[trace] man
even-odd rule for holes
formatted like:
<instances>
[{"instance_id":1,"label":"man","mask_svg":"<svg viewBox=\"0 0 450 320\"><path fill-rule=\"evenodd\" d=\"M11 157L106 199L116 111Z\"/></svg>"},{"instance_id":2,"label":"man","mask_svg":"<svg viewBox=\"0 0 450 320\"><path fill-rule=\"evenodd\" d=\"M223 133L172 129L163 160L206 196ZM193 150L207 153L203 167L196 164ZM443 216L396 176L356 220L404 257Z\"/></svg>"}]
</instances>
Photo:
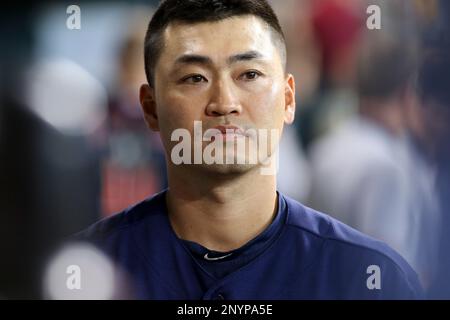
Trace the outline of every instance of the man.
<instances>
[{"instance_id":1,"label":"man","mask_svg":"<svg viewBox=\"0 0 450 320\"><path fill-rule=\"evenodd\" d=\"M281 132L284 124L293 123L295 107L295 85L293 76L285 72L285 46L283 34L275 15L265 0L197 0L185 1L167 0L162 3L151 20L145 41L145 60L148 84L141 86L140 98L146 122L151 129L159 132L166 150L169 188L113 217L97 223L80 235L107 252L131 277L135 298L164 299L363 299L417 298L421 296L421 289L415 273L403 259L387 246L360 233L277 192L275 174L265 170L276 161L276 145L279 137L270 134L270 146L255 137L255 132ZM209 129L210 137L179 151L180 137L184 131L197 138L197 121L201 121L202 128ZM225 141L223 148L218 146L210 153L210 145ZM253 161L256 146L259 161Z\"/></svg>"}]
</instances>

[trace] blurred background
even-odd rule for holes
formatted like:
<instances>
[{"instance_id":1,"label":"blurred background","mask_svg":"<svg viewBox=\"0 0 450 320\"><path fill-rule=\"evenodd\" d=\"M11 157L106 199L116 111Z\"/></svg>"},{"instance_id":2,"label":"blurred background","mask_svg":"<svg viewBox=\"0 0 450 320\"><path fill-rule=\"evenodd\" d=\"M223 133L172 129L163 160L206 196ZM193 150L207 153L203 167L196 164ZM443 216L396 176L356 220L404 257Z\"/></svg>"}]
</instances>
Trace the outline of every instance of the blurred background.
<instances>
[{"instance_id":1,"label":"blurred background","mask_svg":"<svg viewBox=\"0 0 450 320\"><path fill-rule=\"evenodd\" d=\"M279 190L309 206L325 212L351 226L387 243L399 252L417 271L429 298L450 299L450 160L450 1L442 0L271 0L286 35L288 50L288 70L296 77L297 111L295 123L285 130L280 150ZM75 8L67 1L34 3L19 7L6 5L0 14L0 158L0 299L32 299L47 298L43 278L50 260L64 239L101 218L112 215L166 187L164 152L158 135L149 131L144 123L138 100L139 86L145 82L143 58L143 40L147 25L158 1L78 1ZM367 10L371 4L380 7L380 29L373 29L374 11ZM79 9L80 25L73 15Z\"/></svg>"}]
</instances>

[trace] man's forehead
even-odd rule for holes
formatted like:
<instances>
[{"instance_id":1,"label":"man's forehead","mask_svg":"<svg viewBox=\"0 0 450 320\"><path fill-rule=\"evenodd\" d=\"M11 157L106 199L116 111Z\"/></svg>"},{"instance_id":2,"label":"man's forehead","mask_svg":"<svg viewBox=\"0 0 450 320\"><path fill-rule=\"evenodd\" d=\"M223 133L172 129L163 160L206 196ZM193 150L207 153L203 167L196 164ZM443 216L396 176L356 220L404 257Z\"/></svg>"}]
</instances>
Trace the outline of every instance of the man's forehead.
<instances>
[{"instance_id":1,"label":"man's forehead","mask_svg":"<svg viewBox=\"0 0 450 320\"><path fill-rule=\"evenodd\" d=\"M165 54L176 55L190 53L208 53L201 51L216 50L235 51L240 52L254 50L270 54L273 48L270 28L260 18L253 16L247 15L245 16L236 16L213 22L189 23L177 22L169 24L164 32L164 48Z\"/></svg>"}]
</instances>

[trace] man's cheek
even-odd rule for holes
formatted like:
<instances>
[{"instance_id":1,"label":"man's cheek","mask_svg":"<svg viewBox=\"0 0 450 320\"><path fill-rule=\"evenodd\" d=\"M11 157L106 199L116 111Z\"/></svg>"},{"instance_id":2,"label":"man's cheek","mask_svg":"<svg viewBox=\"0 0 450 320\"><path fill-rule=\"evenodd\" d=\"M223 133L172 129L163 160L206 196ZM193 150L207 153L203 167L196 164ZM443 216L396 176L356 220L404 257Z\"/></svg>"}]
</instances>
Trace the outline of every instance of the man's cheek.
<instances>
[{"instance_id":1,"label":"man's cheek","mask_svg":"<svg viewBox=\"0 0 450 320\"><path fill-rule=\"evenodd\" d=\"M161 112L159 115L159 123L162 130L168 131L172 131L175 129L183 127L184 118L182 112L176 112L176 108L174 108L170 106L166 106Z\"/></svg>"}]
</instances>

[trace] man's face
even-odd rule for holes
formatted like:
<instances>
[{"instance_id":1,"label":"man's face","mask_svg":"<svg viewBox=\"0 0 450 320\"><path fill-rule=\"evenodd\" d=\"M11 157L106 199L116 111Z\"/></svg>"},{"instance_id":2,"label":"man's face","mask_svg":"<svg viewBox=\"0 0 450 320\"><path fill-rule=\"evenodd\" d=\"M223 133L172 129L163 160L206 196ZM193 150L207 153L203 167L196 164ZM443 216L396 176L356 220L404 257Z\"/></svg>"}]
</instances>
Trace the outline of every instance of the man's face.
<instances>
[{"instance_id":1,"label":"man's face","mask_svg":"<svg viewBox=\"0 0 450 320\"><path fill-rule=\"evenodd\" d=\"M272 32L259 18L252 16L239 16L215 22L192 24L169 24L164 33L164 47L155 67L154 89L144 85L141 91L141 99L147 122L152 129L160 132L169 158L172 148L179 142L171 142L171 136L174 130L181 128L188 129L194 139L194 121L201 121L203 131L219 126L234 126L243 130L254 129L276 129L281 134L284 122L290 123L294 120L295 102L294 81L292 75L285 75L279 51L274 44ZM210 170L225 172L247 170L253 166L231 165L202 165ZM232 140L252 138L239 135L226 135L224 139ZM202 148L204 149L208 143L204 142Z\"/></svg>"}]
</instances>

